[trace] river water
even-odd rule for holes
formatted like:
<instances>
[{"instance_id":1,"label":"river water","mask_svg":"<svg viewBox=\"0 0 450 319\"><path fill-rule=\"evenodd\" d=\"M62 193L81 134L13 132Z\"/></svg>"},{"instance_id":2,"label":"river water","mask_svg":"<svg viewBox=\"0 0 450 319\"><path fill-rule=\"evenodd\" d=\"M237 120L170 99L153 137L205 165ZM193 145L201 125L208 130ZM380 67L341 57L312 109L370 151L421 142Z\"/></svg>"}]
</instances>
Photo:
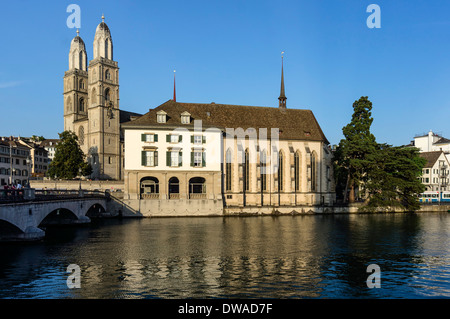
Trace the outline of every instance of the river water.
<instances>
[{"instance_id":1,"label":"river water","mask_svg":"<svg viewBox=\"0 0 450 319\"><path fill-rule=\"evenodd\" d=\"M240 217L124 219L94 221L87 226L47 229L47 238L38 244L0 244L0 298L38 298L42 299L67 298L123 299L134 298L406 298L450 298L450 213L423 213L419 214L331 215ZM67 280L72 273L67 271L69 265L78 265L80 270L80 288L68 289ZM366 269L371 264L379 265L379 288L368 288L367 279L373 274ZM369 282L376 283L376 278L371 278Z\"/></svg>"}]
</instances>

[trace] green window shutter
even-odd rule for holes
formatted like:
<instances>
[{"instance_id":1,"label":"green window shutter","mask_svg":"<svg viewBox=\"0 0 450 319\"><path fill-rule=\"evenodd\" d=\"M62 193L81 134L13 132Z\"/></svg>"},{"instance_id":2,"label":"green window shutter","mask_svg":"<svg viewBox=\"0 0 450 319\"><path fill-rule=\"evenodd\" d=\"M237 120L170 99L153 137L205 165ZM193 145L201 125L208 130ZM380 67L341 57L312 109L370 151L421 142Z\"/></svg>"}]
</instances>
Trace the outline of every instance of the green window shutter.
<instances>
[{"instance_id":1,"label":"green window shutter","mask_svg":"<svg viewBox=\"0 0 450 319\"><path fill-rule=\"evenodd\" d=\"M158 166L158 151L155 151L154 154L154 166Z\"/></svg>"},{"instance_id":2,"label":"green window shutter","mask_svg":"<svg viewBox=\"0 0 450 319\"><path fill-rule=\"evenodd\" d=\"M154 142L158 142L158 134L154 134Z\"/></svg>"},{"instance_id":3,"label":"green window shutter","mask_svg":"<svg viewBox=\"0 0 450 319\"><path fill-rule=\"evenodd\" d=\"M166 165L170 167L171 165L171 152L169 151L167 151L166 156Z\"/></svg>"},{"instance_id":4,"label":"green window shutter","mask_svg":"<svg viewBox=\"0 0 450 319\"><path fill-rule=\"evenodd\" d=\"M202 136L202 144L205 144L206 142L206 136Z\"/></svg>"},{"instance_id":5,"label":"green window shutter","mask_svg":"<svg viewBox=\"0 0 450 319\"><path fill-rule=\"evenodd\" d=\"M146 134L141 134L141 141L144 142L146 141Z\"/></svg>"},{"instance_id":6,"label":"green window shutter","mask_svg":"<svg viewBox=\"0 0 450 319\"><path fill-rule=\"evenodd\" d=\"M142 151L141 154L141 164L142 166L146 166L146 151Z\"/></svg>"},{"instance_id":7,"label":"green window shutter","mask_svg":"<svg viewBox=\"0 0 450 319\"><path fill-rule=\"evenodd\" d=\"M178 166L181 167L182 165L182 152L179 152L179 162Z\"/></svg>"},{"instance_id":8,"label":"green window shutter","mask_svg":"<svg viewBox=\"0 0 450 319\"><path fill-rule=\"evenodd\" d=\"M166 135L166 142L170 142L170 135L168 135L170 134Z\"/></svg>"},{"instance_id":9,"label":"green window shutter","mask_svg":"<svg viewBox=\"0 0 450 319\"><path fill-rule=\"evenodd\" d=\"M191 135L191 143L194 143L194 137L195 136Z\"/></svg>"},{"instance_id":10,"label":"green window shutter","mask_svg":"<svg viewBox=\"0 0 450 319\"><path fill-rule=\"evenodd\" d=\"M189 166L193 167L194 165L194 152L191 152L191 165Z\"/></svg>"},{"instance_id":11,"label":"green window shutter","mask_svg":"<svg viewBox=\"0 0 450 319\"><path fill-rule=\"evenodd\" d=\"M202 155L202 167L205 167L206 165L206 152L203 152Z\"/></svg>"},{"instance_id":12,"label":"green window shutter","mask_svg":"<svg viewBox=\"0 0 450 319\"><path fill-rule=\"evenodd\" d=\"M182 135L179 135L179 142L182 142Z\"/></svg>"}]
</instances>

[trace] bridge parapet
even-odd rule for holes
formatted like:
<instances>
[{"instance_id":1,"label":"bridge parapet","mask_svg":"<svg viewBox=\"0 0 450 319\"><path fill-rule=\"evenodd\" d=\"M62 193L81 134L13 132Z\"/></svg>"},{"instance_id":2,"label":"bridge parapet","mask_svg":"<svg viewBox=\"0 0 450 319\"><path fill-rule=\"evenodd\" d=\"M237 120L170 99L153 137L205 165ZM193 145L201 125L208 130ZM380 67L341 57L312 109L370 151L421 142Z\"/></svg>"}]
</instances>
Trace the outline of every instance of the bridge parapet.
<instances>
[{"instance_id":1,"label":"bridge parapet","mask_svg":"<svg viewBox=\"0 0 450 319\"><path fill-rule=\"evenodd\" d=\"M22 188L24 189L4 189L0 190L0 204L11 203L27 202L32 201L47 201L67 199L84 198L109 198L109 193L96 190L85 190L81 189L77 190L46 189Z\"/></svg>"}]
</instances>

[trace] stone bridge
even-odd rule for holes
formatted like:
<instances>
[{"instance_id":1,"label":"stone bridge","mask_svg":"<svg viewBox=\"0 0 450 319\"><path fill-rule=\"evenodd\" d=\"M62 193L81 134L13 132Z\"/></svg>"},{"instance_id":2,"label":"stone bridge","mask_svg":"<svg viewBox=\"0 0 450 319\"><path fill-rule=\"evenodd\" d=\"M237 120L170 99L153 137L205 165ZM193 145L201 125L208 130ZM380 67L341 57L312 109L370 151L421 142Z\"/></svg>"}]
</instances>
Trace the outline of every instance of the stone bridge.
<instances>
[{"instance_id":1,"label":"stone bridge","mask_svg":"<svg viewBox=\"0 0 450 319\"><path fill-rule=\"evenodd\" d=\"M26 200L17 200L9 202L5 201L0 201L0 241L29 240L37 240L45 237L45 232L42 228L52 225L82 224L90 222L90 217L100 216L106 212L108 198L104 194L92 194L85 196L81 192L76 195L60 194L53 194L49 193Z\"/></svg>"}]
</instances>

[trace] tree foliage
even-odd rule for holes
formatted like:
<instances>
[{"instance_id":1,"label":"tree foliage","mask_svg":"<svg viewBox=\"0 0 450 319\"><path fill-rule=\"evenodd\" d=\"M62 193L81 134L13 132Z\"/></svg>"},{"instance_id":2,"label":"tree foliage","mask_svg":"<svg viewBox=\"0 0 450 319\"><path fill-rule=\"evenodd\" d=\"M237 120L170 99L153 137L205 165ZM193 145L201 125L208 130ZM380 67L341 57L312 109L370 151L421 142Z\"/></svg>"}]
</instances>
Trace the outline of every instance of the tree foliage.
<instances>
[{"instance_id":1,"label":"tree foliage","mask_svg":"<svg viewBox=\"0 0 450 319\"><path fill-rule=\"evenodd\" d=\"M366 188L368 195L368 201L363 210L371 211L383 209L388 210L394 207L409 211L413 211L419 209L420 205L418 201L417 194L423 192L425 188L419 179L426 161L425 159L419 156L419 151L417 148L405 147L395 147L385 144L379 144L376 152L371 155L371 169L367 172L368 178Z\"/></svg>"},{"instance_id":2,"label":"tree foliage","mask_svg":"<svg viewBox=\"0 0 450 319\"><path fill-rule=\"evenodd\" d=\"M417 195L425 189L419 179L425 164L424 159L419 156L419 152L416 148L394 147L390 145L377 143L375 137L369 130L373 121L371 116L372 104L367 97L362 97L353 103L354 112L350 123L343 128L344 139L342 139L335 153L335 175L337 180L336 191L343 193L344 201L353 202L352 193L355 188L359 188L360 196L365 199L366 204L362 210L372 211L387 210L396 207L406 210L417 210L419 206ZM350 188L348 199L346 195Z\"/></svg>"},{"instance_id":3,"label":"tree foliage","mask_svg":"<svg viewBox=\"0 0 450 319\"><path fill-rule=\"evenodd\" d=\"M78 143L78 138L73 132L65 131L59 134L60 142L56 145L55 156L50 165L49 166L48 174L50 178L69 179L73 179L79 176L86 176L92 173L92 166L85 161L85 156Z\"/></svg>"},{"instance_id":4,"label":"tree foliage","mask_svg":"<svg viewBox=\"0 0 450 319\"><path fill-rule=\"evenodd\" d=\"M347 199L347 189L350 188L350 201L354 201L354 189L358 186L367 181L367 171L371 163L369 159L371 154L375 153L377 146L375 136L370 132L370 128L373 121L371 114L372 104L367 97L362 97L353 103L353 107L354 111L352 117L351 122L343 128L343 134L345 138L341 140L337 150L337 155L338 165L336 174L341 175L346 172L345 182L344 199Z\"/></svg>"}]
</instances>

